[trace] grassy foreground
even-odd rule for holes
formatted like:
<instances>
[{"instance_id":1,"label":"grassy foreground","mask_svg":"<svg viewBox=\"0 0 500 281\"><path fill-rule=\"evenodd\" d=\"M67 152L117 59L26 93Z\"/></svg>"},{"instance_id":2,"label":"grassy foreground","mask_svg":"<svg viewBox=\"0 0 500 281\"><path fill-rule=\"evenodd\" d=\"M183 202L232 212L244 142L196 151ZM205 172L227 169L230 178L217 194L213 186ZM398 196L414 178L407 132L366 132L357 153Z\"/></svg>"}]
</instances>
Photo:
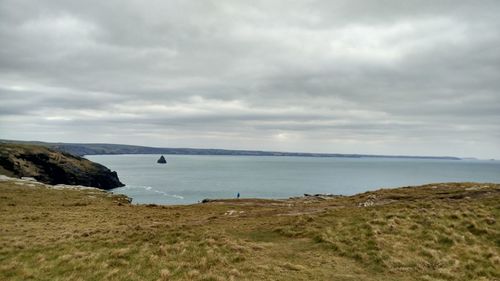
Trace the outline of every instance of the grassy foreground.
<instances>
[{"instance_id":1,"label":"grassy foreground","mask_svg":"<svg viewBox=\"0 0 500 281\"><path fill-rule=\"evenodd\" d=\"M186 206L129 205L125 198L94 189L75 190L50 188L42 184L10 180L0 180L0 280L500 280L500 184L453 183L430 185L414 188L386 189L348 197L308 197L286 200L229 200Z\"/></svg>"}]
</instances>

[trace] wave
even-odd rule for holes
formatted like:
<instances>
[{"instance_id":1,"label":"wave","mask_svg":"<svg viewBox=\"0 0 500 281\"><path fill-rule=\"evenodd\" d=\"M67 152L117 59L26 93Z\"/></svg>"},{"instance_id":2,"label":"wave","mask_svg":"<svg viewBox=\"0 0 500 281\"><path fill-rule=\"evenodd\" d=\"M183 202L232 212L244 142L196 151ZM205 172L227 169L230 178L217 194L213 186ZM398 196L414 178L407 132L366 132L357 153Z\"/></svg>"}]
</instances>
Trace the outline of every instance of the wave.
<instances>
[{"instance_id":1,"label":"wave","mask_svg":"<svg viewBox=\"0 0 500 281\"><path fill-rule=\"evenodd\" d=\"M154 189L153 187L149 186L125 186L120 188L121 189L143 189L147 191L162 195L168 197L179 199L183 200L185 198L182 196L174 194L170 194L166 192Z\"/></svg>"}]
</instances>

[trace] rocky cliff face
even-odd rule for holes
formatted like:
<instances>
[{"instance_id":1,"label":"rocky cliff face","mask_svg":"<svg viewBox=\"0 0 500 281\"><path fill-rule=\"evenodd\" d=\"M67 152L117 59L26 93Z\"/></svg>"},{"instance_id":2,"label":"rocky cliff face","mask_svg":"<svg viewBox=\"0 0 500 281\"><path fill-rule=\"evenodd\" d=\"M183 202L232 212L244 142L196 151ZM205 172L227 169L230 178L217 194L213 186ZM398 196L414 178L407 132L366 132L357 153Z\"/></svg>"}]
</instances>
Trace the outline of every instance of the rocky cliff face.
<instances>
[{"instance_id":1,"label":"rocky cliff face","mask_svg":"<svg viewBox=\"0 0 500 281\"><path fill-rule=\"evenodd\" d=\"M119 180L116 172L110 170L104 166L90 161L84 158L79 157L66 153L53 150L42 146L32 145L10 144L0 144L0 174L5 174L9 176L22 177L32 177L41 182L49 184L64 184L90 186L105 189L111 189L117 187L124 186Z\"/></svg>"},{"instance_id":2,"label":"rocky cliff face","mask_svg":"<svg viewBox=\"0 0 500 281\"><path fill-rule=\"evenodd\" d=\"M162 155L157 161L157 163L162 164L166 164L167 162L164 156Z\"/></svg>"}]
</instances>

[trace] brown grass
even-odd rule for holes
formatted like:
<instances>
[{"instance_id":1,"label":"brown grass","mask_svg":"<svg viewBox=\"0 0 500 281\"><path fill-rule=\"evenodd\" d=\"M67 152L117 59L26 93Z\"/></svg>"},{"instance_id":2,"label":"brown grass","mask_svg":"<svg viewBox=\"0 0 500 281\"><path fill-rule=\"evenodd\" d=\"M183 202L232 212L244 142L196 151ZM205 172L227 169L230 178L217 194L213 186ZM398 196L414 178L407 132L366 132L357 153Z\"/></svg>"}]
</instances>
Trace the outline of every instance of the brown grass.
<instances>
[{"instance_id":1,"label":"brown grass","mask_svg":"<svg viewBox=\"0 0 500 281\"><path fill-rule=\"evenodd\" d=\"M228 200L189 206L139 206L127 204L126 198L97 190L57 190L34 184L30 186L12 181L0 181L0 280L500 280L500 229L499 225L500 203L500 184L455 183L370 192L354 196L323 199L311 198L300 198L293 200Z\"/></svg>"}]
</instances>

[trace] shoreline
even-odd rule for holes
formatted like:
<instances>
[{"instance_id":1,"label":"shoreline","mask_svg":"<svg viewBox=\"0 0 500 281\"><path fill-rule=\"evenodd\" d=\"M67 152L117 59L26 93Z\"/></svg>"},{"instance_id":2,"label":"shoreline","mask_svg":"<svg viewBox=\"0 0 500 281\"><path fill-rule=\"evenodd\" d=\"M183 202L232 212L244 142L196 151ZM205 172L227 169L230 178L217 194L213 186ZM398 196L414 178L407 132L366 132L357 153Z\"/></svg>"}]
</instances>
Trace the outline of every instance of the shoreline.
<instances>
[{"instance_id":1,"label":"shoreline","mask_svg":"<svg viewBox=\"0 0 500 281\"><path fill-rule=\"evenodd\" d=\"M2 262L0 269L0 280L106 280L336 280L341 276L349 276L349 280L383 281L388 280L422 280L421 276L428 276L430 280L442 279L445 273L447 280L494 280L499 278L500 255L496 252L500 231L498 203L500 199L500 184L452 183L385 189L326 200L313 196L290 200L233 199L204 204L167 206L130 204L125 197L98 189L50 188L24 180L25 185L18 185L19 181L0 180L0 219L2 223L0 239Z\"/></svg>"},{"instance_id":2,"label":"shoreline","mask_svg":"<svg viewBox=\"0 0 500 281\"><path fill-rule=\"evenodd\" d=\"M9 143L32 144L40 145L73 154L78 156L91 155L112 155L135 154L155 154L178 155L209 155L232 156L270 156L279 157L283 156L300 157L333 158L388 158L423 159L446 160L463 160L463 157L447 156L437 156L397 155L360 154L352 153L325 153L303 152L286 152L276 151L254 150L229 149L207 148L171 148L153 147L133 145L100 143L58 143L34 141L4 140L0 140L0 143Z\"/></svg>"},{"instance_id":3,"label":"shoreline","mask_svg":"<svg viewBox=\"0 0 500 281\"><path fill-rule=\"evenodd\" d=\"M494 186L500 185L500 183L484 182L445 182L429 183L421 185L412 185L396 187L383 187L376 189L349 195L343 195L326 193L310 194L306 193L301 196L294 196L286 198L205 198L195 203L179 204L138 203L134 203L132 197L122 193L113 192L114 189L103 189L96 187L77 185L72 185L62 184L52 185L39 182L32 178L15 178L0 174L0 182L12 182L17 185L25 187L34 187L58 190L70 190L83 191L88 190L125 198L130 205L137 206L179 207L184 206L195 206L209 204L231 204L236 205L240 204L244 205L250 203L262 203L266 204L281 203L306 202L317 202L341 199L355 198L369 194L374 194L382 192L389 192L392 190L415 189L424 187L434 189L445 187L467 184L476 186L477 187L469 190L477 190Z\"/></svg>"}]
</instances>

